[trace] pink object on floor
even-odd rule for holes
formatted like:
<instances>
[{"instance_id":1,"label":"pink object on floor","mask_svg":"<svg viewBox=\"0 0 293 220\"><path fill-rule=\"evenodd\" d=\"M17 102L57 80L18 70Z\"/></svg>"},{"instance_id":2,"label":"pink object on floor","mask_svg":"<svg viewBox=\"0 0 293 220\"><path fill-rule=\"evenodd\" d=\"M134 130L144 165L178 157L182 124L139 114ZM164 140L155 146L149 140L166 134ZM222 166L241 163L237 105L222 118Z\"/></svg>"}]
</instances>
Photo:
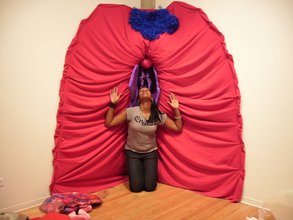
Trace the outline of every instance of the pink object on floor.
<instances>
[{"instance_id":1,"label":"pink object on floor","mask_svg":"<svg viewBox=\"0 0 293 220\"><path fill-rule=\"evenodd\" d=\"M70 220L70 219L67 215L63 214L55 213L49 213L41 217L33 218L30 220Z\"/></svg>"},{"instance_id":2,"label":"pink object on floor","mask_svg":"<svg viewBox=\"0 0 293 220\"><path fill-rule=\"evenodd\" d=\"M90 216L85 210L81 209L77 212L79 213L77 215L75 211L70 213L68 216L69 216L71 220L90 220Z\"/></svg>"},{"instance_id":3,"label":"pink object on floor","mask_svg":"<svg viewBox=\"0 0 293 220\"><path fill-rule=\"evenodd\" d=\"M59 213L67 214L80 209L84 209L85 211L90 212L92 209L92 205L98 205L102 203L102 201L98 196L91 194L82 193L76 192L69 192L65 193L57 193L52 195L43 202L40 207L40 210L46 213Z\"/></svg>"}]
</instances>

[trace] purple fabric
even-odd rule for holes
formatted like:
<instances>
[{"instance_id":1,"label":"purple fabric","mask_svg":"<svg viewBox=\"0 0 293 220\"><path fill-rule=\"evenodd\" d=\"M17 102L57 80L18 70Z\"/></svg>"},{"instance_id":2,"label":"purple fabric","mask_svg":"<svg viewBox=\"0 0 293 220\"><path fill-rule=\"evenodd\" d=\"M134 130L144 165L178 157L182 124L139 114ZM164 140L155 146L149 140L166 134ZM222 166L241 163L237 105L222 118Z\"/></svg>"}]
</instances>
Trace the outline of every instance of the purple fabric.
<instances>
[{"instance_id":1,"label":"purple fabric","mask_svg":"<svg viewBox=\"0 0 293 220\"><path fill-rule=\"evenodd\" d=\"M135 65L135 66L132 71L129 82L130 100L130 107L137 106L139 103L138 96L138 92L140 88L138 88L138 80L142 81L140 83L141 85L145 84L143 82L145 79L147 82L148 88L150 89L152 81L151 80L150 76L146 75L141 77L139 77L140 72L139 71L139 65ZM155 85L155 89L152 93L152 97L155 102L157 103L159 99L160 91L159 83L158 81L157 72L154 67L152 67L154 71Z\"/></svg>"}]
</instances>

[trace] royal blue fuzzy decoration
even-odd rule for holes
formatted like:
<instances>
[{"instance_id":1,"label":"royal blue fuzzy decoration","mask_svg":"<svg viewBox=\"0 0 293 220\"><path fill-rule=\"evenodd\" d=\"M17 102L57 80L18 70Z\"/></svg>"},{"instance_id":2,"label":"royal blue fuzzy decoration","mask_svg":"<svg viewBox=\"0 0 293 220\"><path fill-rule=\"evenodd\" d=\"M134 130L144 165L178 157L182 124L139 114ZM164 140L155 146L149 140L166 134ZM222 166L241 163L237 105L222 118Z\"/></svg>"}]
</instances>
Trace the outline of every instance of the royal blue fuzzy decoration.
<instances>
[{"instance_id":1,"label":"royal blue fuzzy decoration","mask_svg":"<svg viewBox=\"0 0 293 220\"><path fill-rule=\"evenodd\" d=\"M169 13L169 11L165 9L161 9L153 11L149 11L141 10L135 8L131 10L129 21L129 22L133 29L140 32L142 34L144 38L149 40L151 41L159 38L160 34L164 33L173 34L179 27L179 23L177 17Z\"/></svg>"}]
</instances>

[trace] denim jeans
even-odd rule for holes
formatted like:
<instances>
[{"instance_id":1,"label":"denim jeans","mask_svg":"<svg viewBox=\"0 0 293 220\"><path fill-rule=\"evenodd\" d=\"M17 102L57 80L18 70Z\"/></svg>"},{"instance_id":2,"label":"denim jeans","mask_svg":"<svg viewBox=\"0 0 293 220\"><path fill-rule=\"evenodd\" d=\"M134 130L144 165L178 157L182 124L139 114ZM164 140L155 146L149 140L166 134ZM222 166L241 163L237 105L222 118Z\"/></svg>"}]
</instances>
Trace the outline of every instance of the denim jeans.
<instances>
[{"instance_id":1,"label":"denim jeans","mask_svg":"<svg viewBox=\"0 0 293 220\"><path fill-rule=\"evenodd\" d=\"M149 153L137 153L130 150L126 150L126 155L127 167L129 179L129 186L131 191L134 192L140 192L144 190L147 191L153 191L156 189L157 183L157 173L158 155L157 150L155 150Z\"/></svg>"}]
</instances>

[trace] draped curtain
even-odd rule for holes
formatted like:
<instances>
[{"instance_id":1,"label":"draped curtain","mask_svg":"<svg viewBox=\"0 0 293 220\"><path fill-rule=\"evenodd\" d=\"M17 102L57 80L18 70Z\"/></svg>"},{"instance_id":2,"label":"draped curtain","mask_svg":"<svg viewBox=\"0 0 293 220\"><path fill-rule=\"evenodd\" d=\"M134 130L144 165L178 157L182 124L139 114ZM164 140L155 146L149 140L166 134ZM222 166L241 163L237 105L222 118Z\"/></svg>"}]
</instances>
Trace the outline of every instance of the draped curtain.
<instances>
[{"instance_id":1,"label":"draped curtain","mask_svg":"<svg viewBox=\"0 0 293 220\"><path fill-rule=\"evenodd\" d=\"M67 51L60 89L60 99L57 117L53 163L54 171L50 187L51 193L74 191L90 193L116 185L127 180L124 150L127 134L127 123L111 128L105 128L104 123L109 101L109 91L116 86L122 94L115 112L120 112L129 106L129 97L128 84L133 67L147 55L152 61L157 71L161 92L159 102L160 109L172 119L174 113L168 104L170 92L175 93L180 102L180 108L183 118L183 131L179 134L160 126L157 132L157 139L159 152L158 181L163 183L182 188L194 190L209 196L224 198L236 201L241 200L244 178L244 145L242 139L242 121L240 113L240 95L232 57L226 49L224 38L202 10L181 2L173 2L167 8L171 14L177 16L180 26L174 34L162 34L159 39L152 41L145 40L139 32L134 31L128 23L131 8L124 5L100 4L89 17L81 22L77 32Z\"/></svg>"}]
</instances>

